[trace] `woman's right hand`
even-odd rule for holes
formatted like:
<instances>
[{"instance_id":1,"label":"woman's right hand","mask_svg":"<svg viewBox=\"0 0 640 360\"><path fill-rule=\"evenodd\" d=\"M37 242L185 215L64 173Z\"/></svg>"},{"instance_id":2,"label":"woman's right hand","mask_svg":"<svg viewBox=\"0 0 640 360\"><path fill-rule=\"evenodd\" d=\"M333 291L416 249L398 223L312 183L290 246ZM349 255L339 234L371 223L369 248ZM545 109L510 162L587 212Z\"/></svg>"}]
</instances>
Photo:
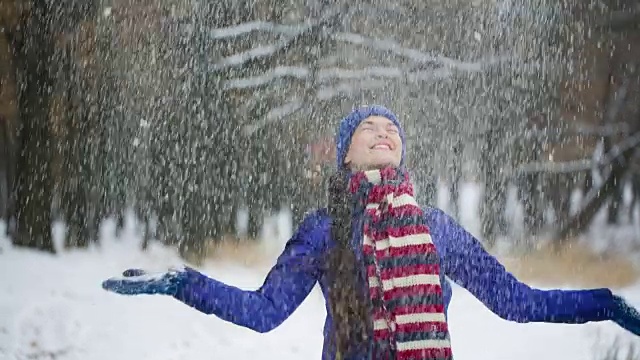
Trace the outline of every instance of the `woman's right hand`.
<instances>
[{"instance_id":1,"label":"woman's right hand","mask_svg":"<svg viewBox=\"0 0 640 360\"><path fill-rule=\"evenodd\" d=\"M636 336L640 336L640 312L626 301L625 299L619 296L614 295L614 306L612 320L620 326L626 330L636 335Z\"/></svg>"},{"instance_id":2,"label":"woman's right hand","mask_svg":"<svg viewBox=\"0 0 640 360\"><path fill-rule=\"evenodd\" d=\"M155 273L152 274L140 269L129 269L123 272L121 277L115 277L105 280L102 284L102 288L108 291L124 295L158 294L174 296L177 294L182 284L187 279L187 269L183 267L179 268L173 268L165 272Z\"/></svg>"}]
</instances>

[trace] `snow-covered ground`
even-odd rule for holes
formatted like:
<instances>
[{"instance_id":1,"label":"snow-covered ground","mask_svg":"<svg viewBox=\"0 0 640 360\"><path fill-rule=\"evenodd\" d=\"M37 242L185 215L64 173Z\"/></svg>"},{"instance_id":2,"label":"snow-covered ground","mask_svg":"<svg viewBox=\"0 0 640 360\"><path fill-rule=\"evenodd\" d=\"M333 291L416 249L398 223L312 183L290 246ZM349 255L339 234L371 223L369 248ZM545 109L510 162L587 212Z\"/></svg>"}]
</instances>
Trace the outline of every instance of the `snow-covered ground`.
<instances>
[{"instance_id":1,"label":"snow-covered ground","mask_svg":"<svg viewBox=\"0 0 640 360\"><path fill-rule=\"evenodd\" d=\"M106 292L99 287L103 280L133 266L159 271L182 262L173 250L154 245L145 253L139 251L139 239L130 226L121 239L114 239L107 222L100 248L62 252L55 256L11 247L6 238L0 240L0 359L113 360L279 359L320 359L323 320L325 316L323 299L317 287L291 317L277 329L267 334L258 334L210 316L203 315L171 298L163 296L126 297ZM623 341L638 341L609 322L580 325L540 324L515 324L496 317L464 289L454 286L454 295L450 310L450 324L456 360L539 360L594 359L599 347L609 345L612 338L620 334ZM231 264L209 263L199 269L210 276L246 289L254 289L260 285L268 269L247 268ZM615 290L640 308L640 284L632 287Z\"/></svg>"}]
</instances>

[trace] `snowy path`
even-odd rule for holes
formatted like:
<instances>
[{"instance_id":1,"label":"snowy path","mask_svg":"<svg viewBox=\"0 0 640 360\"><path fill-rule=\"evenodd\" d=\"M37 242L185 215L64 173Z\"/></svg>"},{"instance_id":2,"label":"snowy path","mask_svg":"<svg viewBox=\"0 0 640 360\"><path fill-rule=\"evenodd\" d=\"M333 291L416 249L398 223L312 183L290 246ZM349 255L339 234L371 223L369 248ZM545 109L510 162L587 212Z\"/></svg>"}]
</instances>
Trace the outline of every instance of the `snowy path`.
<instances>
[{"instance_id":1,"label":"snowy path","mask_svg":"<svg viewBox=\"0 0 640 360\"><path fill-rule=\"evenodd\" d=\"M0 253L0 292L0 359L19 359L148 360L207 359L320 359L321 334L325 312L322 298L317 288L295 313L279 328L267 334L259 334L224 322L212 316L203 315L168 297L155 296L125 297L105 292L100 287L100 281L130 266L138 266L153 270L163 269L179 262L175 254L165 249L153 248L146 254L139 252L134 242L129 243L107 242L102 249L61 254L57 257L11 248L4 244ZM601 331L608 337L620 333L613 324L607 323L581 325L517 324L499 319L465 291L456 287L450 313L454 351L457 360L571 359L580 360L594 359L594 342ZM260 285L265 272L228 266L204 268L207 274L243 288L254 288ZM636 304L640 304L640 291L635 288L622 293Z\"/></svg>"}]
</instances>

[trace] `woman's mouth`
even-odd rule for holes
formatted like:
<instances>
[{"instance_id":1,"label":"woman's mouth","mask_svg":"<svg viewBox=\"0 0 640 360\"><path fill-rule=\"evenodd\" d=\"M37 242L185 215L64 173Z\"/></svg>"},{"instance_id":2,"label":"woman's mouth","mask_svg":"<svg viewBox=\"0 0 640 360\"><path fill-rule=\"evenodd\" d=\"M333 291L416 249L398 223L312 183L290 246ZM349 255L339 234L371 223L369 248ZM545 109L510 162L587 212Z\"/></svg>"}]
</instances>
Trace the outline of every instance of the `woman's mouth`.
<instances>
[{"instance_id":1,"label":"woman's mouth","mask_svg":"<svg viewBox=\"0 0 640 360\"><path fill-rule=\"evenodd\" d=\"M389 144L377 144L373 146L372 149L377 150L391 150L391 145Z\"/></svg>"}]
</instances>

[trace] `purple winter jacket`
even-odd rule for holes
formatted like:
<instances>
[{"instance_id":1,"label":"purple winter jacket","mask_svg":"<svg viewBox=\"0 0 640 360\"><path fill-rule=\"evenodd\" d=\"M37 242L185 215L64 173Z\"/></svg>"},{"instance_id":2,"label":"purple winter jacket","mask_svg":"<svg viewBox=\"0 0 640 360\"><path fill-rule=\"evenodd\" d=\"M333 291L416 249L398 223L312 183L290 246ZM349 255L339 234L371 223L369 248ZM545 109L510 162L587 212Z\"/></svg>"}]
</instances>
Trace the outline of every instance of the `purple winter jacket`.
<instances>
[{"instance_id":1,"label":"purple winter jacket","mask_svg":"<svg viewBox=\"0 0 640 360\"><path fill-rule=\"evenodd\" d=\"M483 248L479 241L439 208L425 208L426 221L439 254L443 274L442 281L446 311L451 301L452 291L449 279L466 289L498 316L504 319L521 323L528 322L579 323L610 320L613 306L613 294L607 288L582 290L538 290L520 282ZM330 237L330 219L325 208L307 215L266 277L262 286L254 291L243 290L195 272L191 273L175 298L206 314L212 314L226 321L260 332L267 332L277 327L289 317L307 297L315 284L319 283L326 300L328 287L324 258L333 243ZM325 348L331 328L331 316L327 315L324 328ZM366 358L366 354L354 354L342 360L357 360ZM358 243L351 243L358 256L361 250Z\"/></svg>"}]
</instances>

